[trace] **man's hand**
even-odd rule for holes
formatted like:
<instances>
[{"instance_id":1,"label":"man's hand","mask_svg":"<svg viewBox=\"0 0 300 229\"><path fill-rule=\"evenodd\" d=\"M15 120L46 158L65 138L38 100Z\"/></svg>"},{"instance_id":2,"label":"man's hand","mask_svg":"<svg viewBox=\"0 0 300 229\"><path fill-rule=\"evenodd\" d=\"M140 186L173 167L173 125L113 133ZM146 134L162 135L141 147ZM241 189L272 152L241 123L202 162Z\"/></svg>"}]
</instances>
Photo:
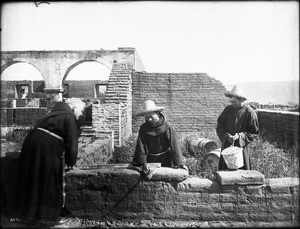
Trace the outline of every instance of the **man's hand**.
<instances>
[{"instance_id":1,"label":"man's hand","mask_svg":"<svg viewBox=\"0 0 300 229\"><path fill-rule=\"evenodd\" d=\"M147 163L146 163L142 165L142 171L146 176L150 171L150 167L151 166L147 165Z\"/></svg>"},{"instance_id":2,"label":"man's hand","mask_svg":"<svg viewBox=\"0 0 300 229\"><path fill-rule=\"evenodd\" d=\"M71 170L74 170L74 167L72 166L67 165L67 168L64 170L67 172Z\"/></svg>"},{"instance_id":3,"label":"man's hand","mask_svg":"<svg viewBox=\"0 0 300 229\"><path fill-rule=\"evenodd\" d=\"M234 140L232 135L229 134L227 138L227 141L232 144Z\"/></svg>"},{"instance_id":4,"label":"man's hand","mask_svg":"<svg viewBox=\"0 0 300 229\"><path fill-rule=\"evenodd\" d=\"M237 133L234 135L230 135L229 133L228 139L227 137L228 142L232 144L235 140L239 139L239 134Z\"/></svg>"},{"instance_id":5,"label":"man's hand","mask_svg":"<svg viewBox=\"0 0 300 229\"><path fill-rule=\"evenodd\" d=\"M182 169L186 169L184 170L189 171L187 166L185 165L180 165L179 168Z\"/></svg>"},{"instance_id":6,"label":"man's hand","mask_svg":"<svg viewBox=\"0 0 300 229\"><path fill-rule=\"evenodd\" d=\"M239 139L239 134L237 132L233 137L233 139L234 141L238 139Z\"/></svg>"}]
</instances>

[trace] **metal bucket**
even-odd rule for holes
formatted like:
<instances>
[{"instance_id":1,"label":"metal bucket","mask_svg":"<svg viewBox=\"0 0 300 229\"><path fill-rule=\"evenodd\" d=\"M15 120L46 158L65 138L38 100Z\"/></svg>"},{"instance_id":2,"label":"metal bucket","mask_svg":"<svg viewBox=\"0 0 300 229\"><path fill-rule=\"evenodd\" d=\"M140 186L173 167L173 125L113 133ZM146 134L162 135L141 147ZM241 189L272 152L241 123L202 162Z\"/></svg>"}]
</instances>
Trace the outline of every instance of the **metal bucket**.
<instances>
[{"instance_id":1,"label":"metal bucket","mask_svg":"<svg viewBox=\"0 0 300 229\"><path fill-rule=\"evenodd\" d=\"M203 157L203 162L209 166L210 167L215 169L216 170L218 169L219 161L221 152L221 148L220 148L213 150L205 154L204 159Z\"/></svg>"},{"instance_id":2,"label":"metal bucket","mask_svg":"<svg viewBox=\"0 0 300 229\"><path fill-rule=\"evenodd\" d=\"M236 170L244 166L243 159L243 148L238 147L234 146L230 146L222 151L221 154L223 157L226 164L229 170L230 169L234 169Z\"/></svg>"},{"instance_id":3,"label":"metal bucket","mask_svg":"<svg viewBox=\"0 0 300 229\"><path fill-rule=\"evenodd\" d=\"M213 141L208 139L202 138L198 138L190 141L188 145L188 149L193 153L196 154L202 153L200 154L204 155L209 152L218 148L217 144Z\"/></svg>"},{"instance_id":4,"label":"metal bucket","mask_svg":"<svg viewBox=\"0 0 300 229\"><path fill-rule=\"evenodd\" d=\"M203 154L205 154L209 152L218 148L217 144L213 141L208 139L202 138L198 138L199 143L198 146L198 147L202 153Z\"/></svg>"}]
</instances>

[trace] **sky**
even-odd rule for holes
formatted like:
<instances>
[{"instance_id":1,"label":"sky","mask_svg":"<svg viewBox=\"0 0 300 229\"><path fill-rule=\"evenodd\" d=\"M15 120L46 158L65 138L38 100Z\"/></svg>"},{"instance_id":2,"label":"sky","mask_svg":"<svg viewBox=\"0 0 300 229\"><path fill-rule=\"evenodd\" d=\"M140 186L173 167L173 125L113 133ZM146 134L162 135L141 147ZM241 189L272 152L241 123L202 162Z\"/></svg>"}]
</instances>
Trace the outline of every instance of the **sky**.
<instances>
[{"instance_id":1,"label":"sky","mask_svg":"<svg viewBox=\"0 0 300 229\"><path fill-rule=\"evenodd\" d=\"M299 80L299 1L199 1L129 1L107 2L99 1L60 2L56 1L38 2L7 2L2 5L1 12L1 51L39 50L95 50L99 49L115 50L119 47L135 47L145 67L145 71L150 72L189 73L205 73L225 84L233 84L258 81L272 81ZM92 71L96 68L86 65L81 71ZM8 76L8 71L4 71L1 80L5 72Z\"/></svg>"}]
</instances>

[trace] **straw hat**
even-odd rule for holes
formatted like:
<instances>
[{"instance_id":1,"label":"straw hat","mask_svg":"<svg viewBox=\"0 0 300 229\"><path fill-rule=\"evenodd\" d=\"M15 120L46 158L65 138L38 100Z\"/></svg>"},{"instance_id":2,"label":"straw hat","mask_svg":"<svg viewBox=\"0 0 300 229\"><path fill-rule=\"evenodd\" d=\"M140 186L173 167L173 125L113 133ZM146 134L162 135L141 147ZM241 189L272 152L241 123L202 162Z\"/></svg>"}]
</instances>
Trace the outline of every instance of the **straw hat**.
<instances>
[{"instance_id":1,"label":"straw hat","mask_svg":"<svg viewBox=\"0 0 300 229\"><path fill-rule=\"evenodd\" d=\"M144 102L143 111L140 112L135 115L140 116L141 116L149 114L155 112L159 112L165 109L163 108L165 107L160 107L155 105L155 102L151 100L148 100Z\"/></svg>"},{"instance_id":2,"label":"straw hat","mask_svg":"<svg viewBox=\"0 0 300 229\"><path fill-rule=\"evenodd\" d=\"M247 100L240 86L237 85L233 86L233 87L231 91L226 91L224 94L225 96L230 98L231 97L235 97L239 99L244 100L244 101Z\"/></svg>"}]
</instances>

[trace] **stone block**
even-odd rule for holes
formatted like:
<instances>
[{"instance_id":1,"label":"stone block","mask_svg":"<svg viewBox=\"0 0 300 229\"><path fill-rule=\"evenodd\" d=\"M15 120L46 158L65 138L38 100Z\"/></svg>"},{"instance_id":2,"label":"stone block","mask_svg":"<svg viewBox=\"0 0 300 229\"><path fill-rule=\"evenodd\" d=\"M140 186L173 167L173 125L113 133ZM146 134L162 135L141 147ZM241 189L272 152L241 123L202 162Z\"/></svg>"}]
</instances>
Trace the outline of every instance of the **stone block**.
<instances>
[{"instance_id":1,"label":"stone block","mask_svg":"<svg viewBox=\"0 0 300 229\"><path fill-rule=\"evenodd\" d=\"M208 192L210 193L219 191L219 185L218 183L214 181L209 179L205 179L195 176L190 176L185 180L181 182L178 184L177 189L178 191L187 192Z\"/></svg>"},{"instance_id":2,"label":"stone block","mask_svg":"<svg viewBox=\"0 0 300 229\"><path fill-rule=\"evenodd\" d=\"M263 174L257 171L251 170L237 170L233 171L217 171L216 176L218 180L221 185L253 185L264 184L265 182L265 178Z\"/></svg>"},{"instance_id":3,"label":"stone block","mask_svg":"<svg viewBox=\"0 0 300 229\"><path fill-rule=\"evenodd\" d=\"M291 189L294 193L295 191L299 186L299 178L274 178L272 179L267 179L266 182L266 187L269 192L274 193L285 193L287 194L291 192ZM296 187L293 189L292 188Z\"/></svg>"},{"instance_id":4,"label":"stone block","mask_svg":"<svg viewBox=\"0 0 300 229\"><path fill-rule=\"evenodd\" d=\"M165 181L180 182L184 180L189 176L188 171L187 171L184 169L180 169L164 167L160 167L162 168L158 168L155 170L151 179L151 181Z\"/></svg>"}]
</instances>

